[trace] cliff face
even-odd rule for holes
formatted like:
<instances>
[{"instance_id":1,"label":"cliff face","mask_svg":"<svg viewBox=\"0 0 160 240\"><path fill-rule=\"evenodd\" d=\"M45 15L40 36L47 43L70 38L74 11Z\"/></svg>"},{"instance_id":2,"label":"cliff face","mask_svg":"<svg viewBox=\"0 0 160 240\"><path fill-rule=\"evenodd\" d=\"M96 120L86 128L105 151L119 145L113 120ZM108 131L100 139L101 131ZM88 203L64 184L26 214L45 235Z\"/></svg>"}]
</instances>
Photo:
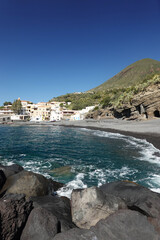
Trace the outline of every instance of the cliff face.
<instances>
[{"instance_id":1,"label":"cliff face","mask_svg":"<svg viewBox=\"0 0 160 240\"><path fill-rule=\"evenodd\" d=\"M146 114L144 115L148 118L156 117L160 117L160 84L155 85L151 86L150 86L145 93L142 93L136 96L135 97L132 102L133 105L137 108L138 108L138 113L141 115ZM132 111L132 108L131 109ZM134 114L134 111L133 112Z\"/></svg>"},{"instance_id":2,"label":"cliff face","mask_svg":"<svg viewBox=\"0 0 160 240\"><path fill-rule=\"evenodd\" d=\"M138 119L141 120L146 119L150 119L156 117L160 117L160 84L159 82L155 84L155 83L149 86L144 90L134 95L130 101L126 101L124 102L119 106L113 106L103 109L101 109L91 113L88 116L88 118L100 119L101 118L120 118L130 120L134 120Z\"/></svg>"},{"instance_id":3,"label":"cliff face","mask_svg":"<svg viewBox=\"0 0 160 240\"><path fill-rule=\"evenodd\" d=\"M138 119L143 119L147 118L160 117L160 83L154 85L152 85L146 88L144 92L140 92L140 93L135 95L133 98L130 103L122 105L122 107L120 108L114 108L110 109L111 114L115 117L120 118L127 118L131 120Z\"/></svg>"}]
</instances>

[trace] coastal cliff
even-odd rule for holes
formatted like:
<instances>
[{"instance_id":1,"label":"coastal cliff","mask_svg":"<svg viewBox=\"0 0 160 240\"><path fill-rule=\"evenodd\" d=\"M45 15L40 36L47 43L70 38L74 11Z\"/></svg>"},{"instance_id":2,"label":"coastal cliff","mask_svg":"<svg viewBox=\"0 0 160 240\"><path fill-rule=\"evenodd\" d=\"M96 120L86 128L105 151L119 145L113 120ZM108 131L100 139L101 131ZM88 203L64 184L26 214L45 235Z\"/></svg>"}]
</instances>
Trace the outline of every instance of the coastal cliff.
<instances>
[{"instance_id":1,"label":"coastal cliff","mask_svg":"<svg viewBox=\"0 0 160 240\"><path fill-rule=\"evenodd\" d=\"M49 240L53 239L58 240L64 239L77 240L103 240L108 239L113 240L117 239L122 240L143 240L160 240L160 194L155 193L144 187L132 182L126 181L122 181L107 183L99 187L95 187L73 190L71 200L65 197L59 197L55 192L64 185L35 173L24 170L21 166L15 164L10 166L0 166L0 217L0 224L1 228L0 235L0 239L5 240L40 240Z\"/></svg>"},{"instance_id":2,"label":"coastal cliff","mask_svg":"<svg viewBox=\"0 0 160 240\"><path fill-rule=\"evenodd\" d=\"M88 114L87 118L99 119L108 118L119 118L131 120L137 120L135 119L142 120L156 118L160 118L160 77L158 76L154 76L154 78L149 82L148 82L145 87L145 84L141 84L137 86L137 92L139 93L133 93L136 89L132 90L132 88L125 92L121 94L121 95L117 101L112 103L108 106L103 109L99 109Z\"/></svg>"}]
</instances>

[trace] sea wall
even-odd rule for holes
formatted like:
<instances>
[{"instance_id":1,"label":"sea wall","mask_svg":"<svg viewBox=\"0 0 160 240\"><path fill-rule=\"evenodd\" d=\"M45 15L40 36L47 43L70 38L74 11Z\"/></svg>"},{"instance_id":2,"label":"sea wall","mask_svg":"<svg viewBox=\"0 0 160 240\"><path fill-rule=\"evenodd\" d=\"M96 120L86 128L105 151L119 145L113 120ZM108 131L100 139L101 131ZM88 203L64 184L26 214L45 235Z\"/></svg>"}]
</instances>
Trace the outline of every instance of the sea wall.
<instances>
[{"instance_id":1,"label":"sea wall","mask_svg":"<svg viewBox=\"0 0 160 240\"><path fill-rule=\"evenodd\" d=\"M107 240L105 239L114 240L116 239L121 240L144 240L160 240L160 194L155 193L148 189L135 183L127 181L122 181L107 183L98 188L94 186L90 188L73 190L71 199L64 197L59 197L55 192L64 185L38 174L24 170L21 166L15 164L10 166L0 166L0 239L5 240L65 240Z\"/></svg>"}]
</instances>

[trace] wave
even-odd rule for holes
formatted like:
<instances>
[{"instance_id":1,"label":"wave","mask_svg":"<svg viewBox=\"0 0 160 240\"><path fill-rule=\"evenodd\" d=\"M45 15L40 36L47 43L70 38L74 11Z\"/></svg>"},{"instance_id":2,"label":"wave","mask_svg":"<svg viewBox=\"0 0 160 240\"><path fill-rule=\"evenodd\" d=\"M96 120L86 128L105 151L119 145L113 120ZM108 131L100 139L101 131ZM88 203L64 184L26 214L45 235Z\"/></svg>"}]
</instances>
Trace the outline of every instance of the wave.
<instances>
[{"instance_id":1,"label":"wave","mask_svg":"<svg viewBox=\"0 0 160 240\"><path fill-rule=\"evenodd\" d=\"M139 139L134 137L128 136L123 135L118 133L113 133L96 130L96 132L94 129L93 135L95 135L100 137L104 137L113 139L117 139L125 141L126 143L131 145L138 149L140 150L141 156L138 160L147 161L151 163L155 163L159 165L160 165L160 150L154 147L153 144L150 143L145 140L147 139Z\"/></svg>"},{"instance_id":2,"label":"wave","mask_svg":"<svg viewBox=\"0 0 160 240\"><path fill-rule=\"evenodd\" d=\"M61 196L65 196L69 198L70 198L71 194L74 188L75 189L82 189L87 188L87 185L83 183L84 175L83 173L79 173L75 178L75 179L66 184L66 186L61 188L61 189L57 191L58 195Z\"/></svg>"},{"instance_id":3,"label":"wave","mask_svg":"<svg viewBox=\"0 0 160 240\"><path fill-rule=\"evenodd\" d=\"M68 183L62 188L57 192L61 196L65 196L70 197L71 193L73 189L84 188L91 186L91 182L95 185L100 186L110 180L114 181L123 180L132 180L136 182L140 181L147 184L152 191L160 192L160 175L157 174L158 171L153 172L152 176L148 174L144 180L142 175L138 178L135 177L136 173L138 176L138 168L134 167L133 163L131 167L128 162L128 164L120 165L120 167L117 166L103 167L99 165L94 165L90 160L90 163L85 163L79 158L78 163L73 159L76 158L76 149L74 149L75 152L73 156L72 155L68 161L67 158L69 156L65 156L66 152L58 158L51 155L45 159L41 157L36 156L32 159L27 154L22 151L19 155L19 160L17 161L15 156L9 156L8 159L0 156L1 164L8 165L12 164L17 163L23 166L27 170L42 174L46 177L54 180L58 180L49 174L48 169L52 169L54 161L61 165L72 165L71 161L75 164L72 168L74 174L74 178L70 179ZM137 159L134 160L149 162L156 165L155 169L158 169L160 165L160 150L156 149L152 144L148 142L144 139L138 139L134 137L127 136L117 133L112 133L98 130L94 130L83 128L79 128L81 135L84 135L86 131L86 136L93 135L100 138L113 139L117 140L124 141L124 145L130 152L130 149L139 153ZM57 145L60 150L63 145ZM71 146L69 151L73 151ZM78 133L77 137L78 139L80 135ZM72 137L72 133L70 133L70 137ZM81 152L85 150L82 148ZM82 146L87 148L87 146ZM91 154L91 159L93 157Z\"/></svg>"}]
</instances>

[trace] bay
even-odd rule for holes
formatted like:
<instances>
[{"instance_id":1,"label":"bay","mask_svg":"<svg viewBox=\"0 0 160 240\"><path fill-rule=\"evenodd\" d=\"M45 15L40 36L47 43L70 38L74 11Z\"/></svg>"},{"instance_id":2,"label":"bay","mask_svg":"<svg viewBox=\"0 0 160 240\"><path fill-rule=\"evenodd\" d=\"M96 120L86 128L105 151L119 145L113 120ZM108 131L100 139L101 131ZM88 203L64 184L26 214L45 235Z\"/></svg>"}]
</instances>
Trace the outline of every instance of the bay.
<instances>
[{"instance_id":1,"label":"bay","mask_svg":"<svg viewBox=\"0 0 160 240\"><path fill-rule=\"evenodd\" d=\"M27 170L33 171L42 174L47 177L50 177L57 181L65 183L66 187L60 190L58 194L69 196L73 188L80 188L94 186L99 186L107 182L122 180L132 181L136 182L153 190L160 192L160 151L151 144L146 141L118 134L95 130L55 126L0 126L0 164L9 165L15 163L19 164Z\"/></svg>"}]
</instances>

